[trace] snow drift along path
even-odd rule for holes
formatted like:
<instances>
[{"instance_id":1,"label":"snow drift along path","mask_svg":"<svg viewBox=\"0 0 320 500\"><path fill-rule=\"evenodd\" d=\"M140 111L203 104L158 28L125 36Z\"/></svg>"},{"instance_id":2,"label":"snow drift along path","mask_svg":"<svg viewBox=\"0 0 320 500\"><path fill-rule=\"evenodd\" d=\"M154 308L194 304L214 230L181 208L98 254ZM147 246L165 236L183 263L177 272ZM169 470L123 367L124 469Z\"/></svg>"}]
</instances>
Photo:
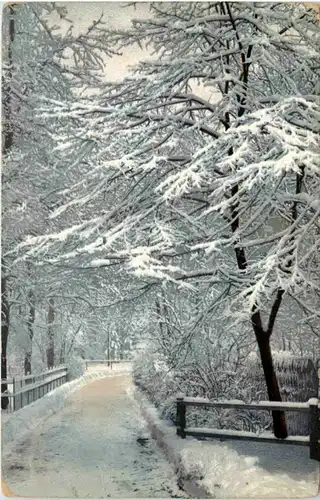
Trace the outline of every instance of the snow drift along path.
<instances>
[{"instance_id":1,"label":"snow drift along path","mask_svg":"<svg viewBox=\"0 0 320 500\"><path fill-rule=\"evenodd\" d=\"M24 435L24 439L17 448L3 446L2 469L2 477L14 493L28 497L107 498L185 497L178 488L173 470L151 437L141 416L138 406L127 395L126 388L131 382L130 375L117 375L117 376L94 380L87 385L73 392L60 410L41 421L37 421L37 426Z\"/></svg>"}]
</instances>

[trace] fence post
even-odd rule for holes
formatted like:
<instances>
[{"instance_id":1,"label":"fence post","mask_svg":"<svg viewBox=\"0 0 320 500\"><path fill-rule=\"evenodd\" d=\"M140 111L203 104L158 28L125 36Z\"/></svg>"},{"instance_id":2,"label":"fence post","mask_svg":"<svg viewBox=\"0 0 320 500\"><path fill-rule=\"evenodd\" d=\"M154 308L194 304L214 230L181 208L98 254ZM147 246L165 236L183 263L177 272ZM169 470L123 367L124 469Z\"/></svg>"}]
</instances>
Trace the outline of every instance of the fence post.
<instances>
[{"instance_id":1,"label":"fence post","mask_svg":"<svg viewBox=\"0 0 320 500\"><path fill-rule=\"evenodd\" d=\"M310 445L310 459L320 460L320 442L319 444L320 436L320 414L318 406L319 404L319 399L313 398L309 400L310 417L311 421Z\"/></svg>"},{"instance_id":2,"label":"fence post","mask_svg":"<svg viewBox=\"0 0 320 500\"><path fill-rule=\"evenodd\" d=\"M184 398L182 397L178 397L177 400L177 435L181 437L181 438L185 438L186 436L185 432L186 422L186 406L184 402Z\"/></svg>"}]
</instances>

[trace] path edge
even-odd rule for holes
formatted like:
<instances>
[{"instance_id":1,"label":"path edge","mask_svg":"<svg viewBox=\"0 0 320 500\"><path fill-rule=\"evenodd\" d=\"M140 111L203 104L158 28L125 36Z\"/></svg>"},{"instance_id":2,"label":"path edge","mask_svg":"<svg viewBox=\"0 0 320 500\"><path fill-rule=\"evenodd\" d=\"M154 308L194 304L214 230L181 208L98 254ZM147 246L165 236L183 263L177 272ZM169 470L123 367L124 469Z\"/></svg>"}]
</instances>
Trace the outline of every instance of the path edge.
<instances>
[{"instance_id":1,"label":"path edge","mask_svg":"<svg viewBox=\"0 0 320 500\"><path fill-rule=\"evenodd\" d=\"M75 379L60 386L34 402L10 414L10 417L5 423L1 417L1 450L2 458L13 451L28 435L31 432L35 430L38 425L63 408L71 394L93 381L114 376L121 376L125 374L121 373L112 375L105 371L100 372L86 373L82 376Z\"/></svg>"},{"instance_id":2,"label":"path edge","mask_svg":"<svg viewBox=\"0 0 320 500\"><path fill-rule=\"evenodd\" d=\"M173 437L169 435L170 427L161 422L155 407L133 382L133 390L131 394L136 402L140 406L141 413L147 424L149 431L159 447L164 453L167 459L171 464L173 466L178 478L178 484L191 498L204 499L214 498L195 478L190 478L190 474L185 467L179 450L172 445Z\"/></svg>"}]
</instances>

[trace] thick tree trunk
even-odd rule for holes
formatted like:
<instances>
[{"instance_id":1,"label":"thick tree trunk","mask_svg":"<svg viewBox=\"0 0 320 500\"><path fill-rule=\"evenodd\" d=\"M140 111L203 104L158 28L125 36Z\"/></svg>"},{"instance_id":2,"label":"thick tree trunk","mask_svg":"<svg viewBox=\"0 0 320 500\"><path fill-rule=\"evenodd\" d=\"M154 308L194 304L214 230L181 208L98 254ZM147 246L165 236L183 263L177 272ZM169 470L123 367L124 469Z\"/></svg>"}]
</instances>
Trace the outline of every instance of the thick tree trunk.
<instances>
[{"instance_id":1,"label":"thick tree trunk","mask_svg":"<svg viewBox=\"0 0 320 500\"><path fill-rule=\"evenodd\" d=\"M7 379L7 347L9 331L9 306L7 296L7 279L4 275L4 269L2 269L1 286L1 379ZM9 398L6 396L1 396L1 409L7 409L9 405ZM1 394L5 393L8 389L7 384L1 384Z\"/></svg>"},{"instance_id":2,"label":"thick tree trunk","mask_svg":"<svg viewBox=\"0 0 320 500\"><path fill-rule=\"evenodd\" d=\"M47 358L47 365L48 369L50 369L54 367L54 330L53 325L55 317L54 300L55 299L51 298L49 300L49 305L47 321L48 327L48 337Z\"/></svg>"},{"instance_id":3,"label":"thick tree trunk","mask_svg":"<svg viewBox=\"0 0 320 500\"><path fill-rule=\"evenodd\" d=\"M264 374L268 393L270 401L280 401L282 400L276 374L274 370L273 362L270 343L270 338L280 305L282 300L283 291L279 289L277 295L271 310L268 325L265 331L262 324L261 314L259 310L253 310L251 318L252 325L258 345ZM249 80L250 60L253 48L253 45L248 46L247 53L243 48L242 44L232 12L230 5L227 1L221 4L223 14L228 13L238 45L240 56L241 74L240 79L243 83L242 93L237 95L238 109L237 115L239 119L246 112L247 92L247 88ZM287 438L287 432L285 416L284 412L276 412L272 412L274 429L274 435L279 438ZM237 200L231 210L231 230L235 235L238 231L240 226L239 213L239 203ZM238 268L242 271L246 270L248 266L247 257L243 248L239 247L235 247L235 251ZM228 112L225 117L226 122L225 127L227 131L230 126L230 116ZM236 197L239 189L238 184L231 189L232 196ZM225 89L226 95L229 91L229 86L227 81ZM233 149L230 147L229 154L233 154Z\"/></svg>"},{"instance_id":4,"label":"thick tree trunk","mask_svg":"<svg viewBox=\"0 0 320 500\"><path fill-rule=\"evenodd\" d=\"M267 388L269 400L272 401L280 401L282 400L279 386L273 363L270 342L270 336L263 331L258 334L256 330L256 337L259 349L261 360L263 370ZM285 413L280 411L273 411L272 414L275 438L286 438L288 435L285 416Z\"/></svg>"},{"instance_id":5,"label":"thick tree trunk","mask_svg":"<svg viewBox=\"0 0 320 500\"><path fill-rule=\"evenodd\" d=\"M270 341L270 337L272 333L278 312L281 305L284 292L280 288L272 305L266 330L263 327L260 310L252 310L251 322L254 331L258 346L268 394L270 401L282 401L280 390L276 374L274 369ZM285 413L278 411L272 411L274 433L275 437L284 439L288 436ZM244 248L236 247L235 251L238 268L242 271L246 270L248 266L246 254ZM231 228L233 233L237 232L239 228L239 219L238 204L236 203L232 208L232 217ZM238 192L238 185L232 188L232 195L235 196Z\"/></svg>"},{"instance_id":6,"label":"thick tree trunk","mask_svg":"<svg viewBox=\"0 0 320 500\"><path fill-rule=\"evenodd\" d=\"M32 358L32 346L34 331L33 332L33 327L35 319L35 308L34 295L31 289L28 295L29 303L29 312L27 322L28 331L29 339L29 346L27 352L25 353L24 366L24 371L25 375L31 374L32 370L32 366L31 362Z\"/></svg>"}]
</instances>

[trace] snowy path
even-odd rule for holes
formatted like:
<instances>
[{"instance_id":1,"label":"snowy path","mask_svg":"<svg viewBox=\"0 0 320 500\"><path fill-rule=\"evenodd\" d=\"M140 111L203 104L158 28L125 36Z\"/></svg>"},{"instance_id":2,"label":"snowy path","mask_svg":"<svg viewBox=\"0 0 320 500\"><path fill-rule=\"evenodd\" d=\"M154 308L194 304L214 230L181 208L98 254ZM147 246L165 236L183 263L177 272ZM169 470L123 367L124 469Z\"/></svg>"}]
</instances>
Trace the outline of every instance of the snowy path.
<instances>
[{"instance_id":1,"label":"snowy path","mask_svg":"<svg viewBox=\"0 0 320 500\"><path fill-rule=\"evenodd\" d=\"M56 414L52 415L27 437L20 447L2 460L3 478L16 494L31 497L69 497L92 498L111 497L116 498L185 497L177 486L175 476L172 469L150 435L135 403L126 393L126 389L131 383L130 375L118 376L94 381L72 394L66 406Z\"/></svg>"}]
</instances>

